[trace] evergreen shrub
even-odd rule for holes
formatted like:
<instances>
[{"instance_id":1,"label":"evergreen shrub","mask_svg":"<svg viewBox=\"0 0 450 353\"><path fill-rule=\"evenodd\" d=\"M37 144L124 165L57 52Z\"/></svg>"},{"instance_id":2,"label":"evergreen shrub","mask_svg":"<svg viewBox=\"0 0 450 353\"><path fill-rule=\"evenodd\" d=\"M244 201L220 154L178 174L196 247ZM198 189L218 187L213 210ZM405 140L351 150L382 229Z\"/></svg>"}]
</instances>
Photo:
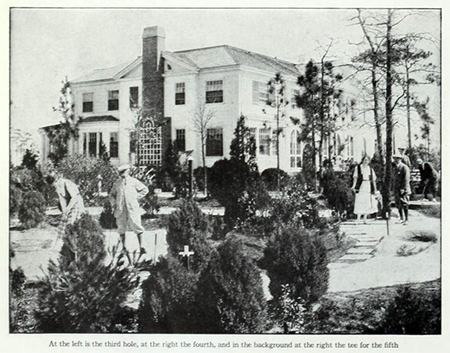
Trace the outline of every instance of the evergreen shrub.
<instances>
[{"instance_id":1,"label":"evergreen shrub","mask_svg":"<svg viewBox=\"0 0 450 353\"><path fill-rule=\"evenodd\" d=\"M410 335L437 334L441 334L441 300L440 291L433 291L428 293L423 290L419 291L412 290L408 285L399 289L395 298L389 304L385 311L384 316L377 330L377 333L386 334L405 334Z\"/></svg>"},{"instance_id":2,"label":"evergreen shrub","mask_svg":"<svg viewBox=\"0 0 450 353\"><path fill-rule=\"evenodd\" d=\"M115 218L113 210L111 204L109 200L105 200L102 211L99 218L99 222L102 228L107 229L113 229L117 228L116 218Z\"/></svg>"},{"instance_id":3,"label":"evergreen shrub","mask_svg":"<svg viewBox=\"0 0 450 353\"><path fill-rule=\"evenodd\" d=\"M155 192L155 188L152 186L148 186L149 191L145 196L140 202L142 207L146 212L145 217L150 217L154 216L158 212L160 208L158 204L158 197Z\"/></svg>"},{"instance_id":4,"label":"evergreen shrub","mask_svg":"<svg viewBox=\"0 0 450 353\"><path fill-rule=\"evenodd\" d=\"M322 176L322 180L323 194L327 200L329 207L335 210L340 217L345 218L352 214L354 206L354 196L350 188L350 181L347 176L348 173L336 172L331 169L327 169Z\"/></svg>"},{"instance_id":5,"label":"evergreen shrub","mask_svg":"<svg viewBox=\"0 0 450 353\"><path fill-rule=\"evenodd\" d=\"M187 270L178 259L168 254L167 258L160 257L159 261L150 270L150 276L142 283L142 297L138 311L138 328L139 332L153 333L191 333L196 332L197 328L194 320L194 316L197 309L195 305L195 296L197 280L197 273Z\"/></svg>"},{"instance_id":6,"label":"evergreen shrub","mask_svg":"<svg viewBox=\"0 0 450 353\"><path fill-rule=\"evenodd\" d=\"M277 169L275 168L269 168L264 170L261 174L261 178L264 183L269 191L277 191L278 189L277 176ZM280 187L283 188L287 185L290 179L290 177L284 170L280 169L279 171L280 179Z\"/></svg>"},{"instance_id":7,"label":"evergreen shrub","mask_svg":"<svg viewBox=\"0 0 450 353\"><path fill-rule=\"evenodd\" d=\"M201 210L197 203L190 199L183 199L179 208L169 216L167 222L167 235L166 237L169 251L174 257L178 257L180 251L183 251L185 245L189 246L190 250L194 251L195 255L192 260L192 268L196 271L200 271L208 261L211 251L211 247L207 239L210 235L210 228L208 218Z\"/></svg>"},{"instance_id":8,"label":"evergreen shrub","mask_svg":"<svg viewBox=\"0 0 450 353\"><path fill-rule=\"evenodd\" d=\"M205 333L228 334L252 334L265 332L267 320L267 304L264 294L260 270L244 250L243 244L240 239L230 238L220 245L213 254L207 267L200 275L197 292L197 307L199 318L197 325L198 332Z\"/></svg>"},{"instance_id":9,"label":"evergreen shrub","mask_svg":"<svg viewBox=\"0 0 450 353\"><path fill-rule=\"evenodd\" d=\"M103 233L101 227L89 214L85 213L72 225L68 225L63 240L63 244L57 261L50 260L45 277L37 283L39 289L37 297L38 305L35 314L38 331L48 333L90 333L117 332L117 319L124 310L124 305L128 294L138 286L137 266L124 267L123 253L117 256L115 247L111 254L112 259L107 260Z\"/></svg>"},{"instance_id":10,"label":"evergreen shrub","mask_svg":"<svg viewBox=\"0 0 450 353\"><path fill-rule=\"evenodd\" d=\"M310 304L318 300L326 291L328 286L329 272L328 268L327 251L322 237L305 228L298 228L290 227L281 229L270 238L264 251L264 256L261 260L261 266L266 269L270 280L269 288L275 302L278 302L282 296L283 285L289 285L291 290L291 297L294 299L301 298L306 304Z\"/></svg>"},{"instance_id":11,"label":"evergreen shrub","mask_svg":"<svg viewBox=\"0 0 450 353\"><path fill-rule=\"evenodd\" d=\"M45 215L46 207L45 200L42 194L38 191L28 191L24 193L21 203L19 207L18 214L19 219L23 227L27 229L36 227L38 225L45 219Z\"/></svg>"}]
</instances>

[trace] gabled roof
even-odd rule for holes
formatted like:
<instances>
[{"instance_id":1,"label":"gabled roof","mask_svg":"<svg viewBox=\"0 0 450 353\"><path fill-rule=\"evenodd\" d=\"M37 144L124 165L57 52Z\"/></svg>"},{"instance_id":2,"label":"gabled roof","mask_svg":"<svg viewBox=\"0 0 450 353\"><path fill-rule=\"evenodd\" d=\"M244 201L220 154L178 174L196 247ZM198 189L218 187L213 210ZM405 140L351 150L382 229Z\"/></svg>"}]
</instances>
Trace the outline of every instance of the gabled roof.
<instances>
[{"instance_id":1,"label":"gabled roof","mask_svg":"<svg viewBox=\"0 0 450 353\"><path fill-rule=\"evenodd\" d=\"M176 59L192 68L201 69L235 65L240 65L267 71L271 73L278 73L296 76L300 73L298 66L293 63L253 52L227 45L203 48L172 52L164 51L162 54L169 58ZM101 81L118 79L124 76L129 72L142 63L142 57L108 68L95 70L83 76L71 81L71 83L78 83L96 81Z\"/></svg>"},{"instance_id":2,"label":"gabled roof","mask_svg":"<svg viewBox=\"0 0 450 353\"><path fill-rule=\"evenodd\" d=\"M77 83L93 81L111 80L117 78L121 78L117 76L124 76L128 71L132 69L138 64L141 59L138 56L138 58L109 68L97 69L87 74L76 79L69 81L72 83Z\"/></svg>"},{"instance_id":3,"label":"gabled roof","mask_svg":"<svg viewBox=\"0 0 450 353\"><path fill-rule=\"evenodd\" d=\"M286 61L238 48L226 45L212 47L180 51L173 52L184 60L188 60L200 68L208 68L232 65L241 65L275 73L279 72L286 75L293 75L297 76L300 73L296 65L296 64Z\"/></svg>"}]
</instances>

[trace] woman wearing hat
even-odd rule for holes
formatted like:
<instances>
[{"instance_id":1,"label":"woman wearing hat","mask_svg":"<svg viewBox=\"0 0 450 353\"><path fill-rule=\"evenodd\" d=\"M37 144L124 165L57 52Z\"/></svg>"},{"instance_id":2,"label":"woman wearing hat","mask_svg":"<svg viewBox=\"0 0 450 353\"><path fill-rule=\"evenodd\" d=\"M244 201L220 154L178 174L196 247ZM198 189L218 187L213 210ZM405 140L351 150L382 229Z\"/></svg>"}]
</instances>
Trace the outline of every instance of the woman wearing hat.
<instances>
[{"instance_id":1,"label":"woman wearing hat","mask_svg":"<svg viewBox=\"0 0 450 353\"><path fill-rule=\"evenodd\" d=\"M362 158L361 163L355 167L353 178L353 184L352 189L355 193L355 199L354 212L357 216L357 223L360 223L361 216L363 219L363 223L367 224L367 215L378 212L378 206L373 197L377 191L376 186L376 175L370 165L370 159L366 154Z\"/></svg>"}]
</instances>

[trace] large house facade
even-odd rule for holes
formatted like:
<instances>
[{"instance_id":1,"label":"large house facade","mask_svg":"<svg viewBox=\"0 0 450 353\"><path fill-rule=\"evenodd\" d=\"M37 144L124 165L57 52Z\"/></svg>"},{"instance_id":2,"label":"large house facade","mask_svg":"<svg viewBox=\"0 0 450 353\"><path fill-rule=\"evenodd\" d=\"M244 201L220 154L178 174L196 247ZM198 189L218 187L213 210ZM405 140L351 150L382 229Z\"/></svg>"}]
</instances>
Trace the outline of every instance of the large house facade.
<instances>
[{"instance_id":1,"label":"large house facade","mask_svg":"<svg viewBox=\"0 0 450 353\"><path fill-rule=\"evenodd\" d=\"M97 70L70 82L74 105L74 116L78 118L79 138L71 142L69 152L98 157L106 150L113 165L128 163L144 165L160 165L169 143L175 142L178 149L187 157L192 158L194 167L202 166L202 146L200 130L204 131L206 163L210 167L218 160L229 156L229 149L238 118L243 114L257 144L256 158L260 171L276 167L279 157L280 168L289 173L299 172L303 165L305 144L301 137L301 124L304 118L302 110L295 106L295 96L298 92L297 80L302 68L296 64L225 45L198 49L170 52L165 50L165 30L156 26L143 29L143 55L134 60L111 68ZM349 128L347 123L352 120L352 111L340 104L339 120L343 127L327 140L323 147L325 158L337 155L344 160L359 159L362 152L374 154L373 132L367 134L368 143L363 135ZM275 94L269 94L268 83L279 72L285 81L284 98L287 104L280 107L267 101L276 102L280 97ZM45 163L51 147L44 129L42 127L41 161ZM277 153L277 130L279 140Z\"/></svg>"}]
</instances>

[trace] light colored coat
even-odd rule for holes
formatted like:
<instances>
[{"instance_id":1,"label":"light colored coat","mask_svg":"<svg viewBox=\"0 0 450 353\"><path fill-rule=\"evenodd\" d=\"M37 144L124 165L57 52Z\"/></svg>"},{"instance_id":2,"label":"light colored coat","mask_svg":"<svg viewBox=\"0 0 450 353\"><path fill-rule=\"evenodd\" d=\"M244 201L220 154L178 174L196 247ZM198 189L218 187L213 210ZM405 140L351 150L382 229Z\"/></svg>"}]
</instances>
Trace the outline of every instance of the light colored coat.
<instances>
[{"instance_id":1,"label":"light colored coat","mask_svg":"<svg viewBox=\"0 0 450 353\"><path fill-rule=\"evenodd\" d=\"M138 201L145 197L149 190L143 183L136 179L127 175L124 180L120 177L114 184L111 190L109 198L114 211L114 215L116 218L120 218L124 212L127 212L131 218L139 218L145 212L140 206Z\"/></svg>"}]
</instances>

